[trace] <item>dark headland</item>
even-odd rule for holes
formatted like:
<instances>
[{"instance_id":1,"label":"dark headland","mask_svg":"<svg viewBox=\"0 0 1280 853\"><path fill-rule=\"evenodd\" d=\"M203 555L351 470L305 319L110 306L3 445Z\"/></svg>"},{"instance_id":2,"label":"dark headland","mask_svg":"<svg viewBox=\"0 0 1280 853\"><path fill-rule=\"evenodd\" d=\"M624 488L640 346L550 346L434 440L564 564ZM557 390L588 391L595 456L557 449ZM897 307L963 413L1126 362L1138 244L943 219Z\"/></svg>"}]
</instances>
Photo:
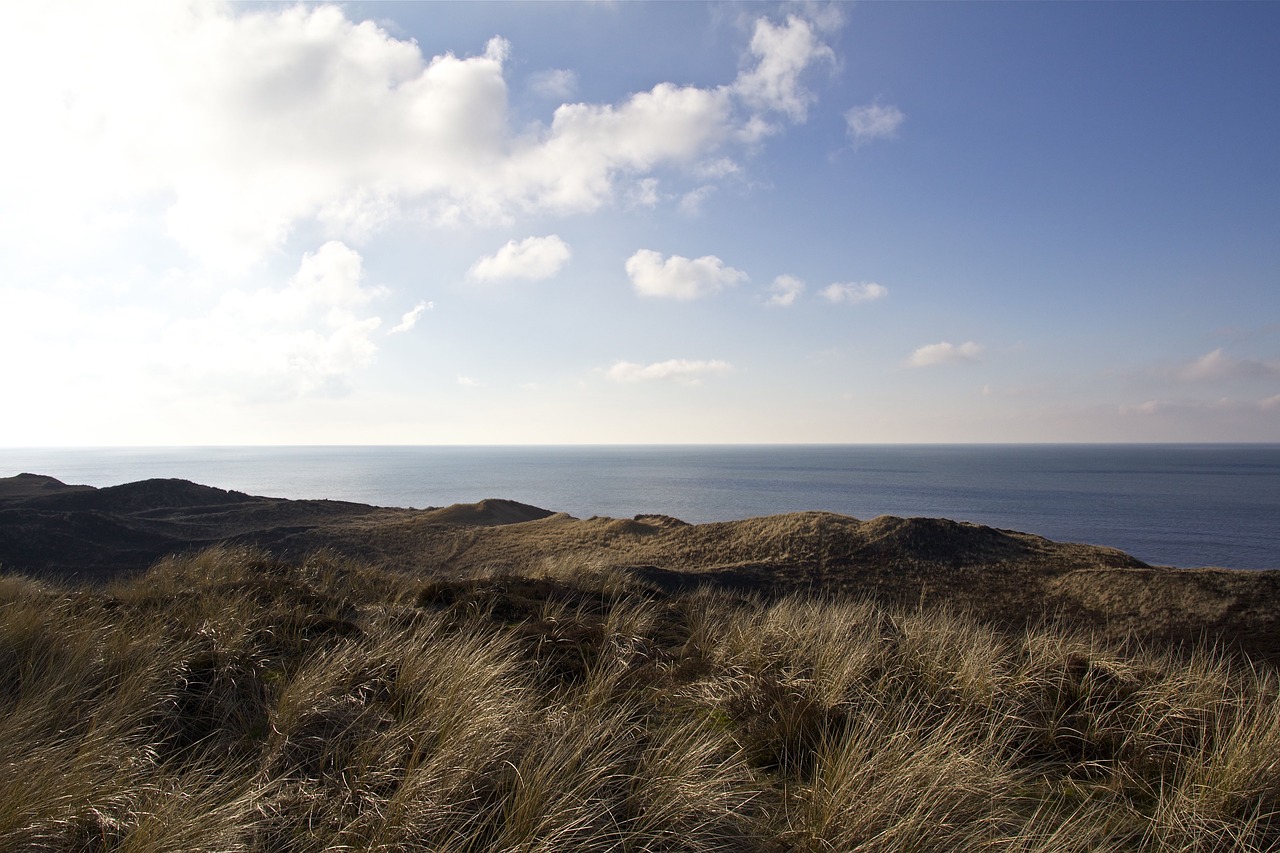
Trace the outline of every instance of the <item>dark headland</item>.
<instances>
[{"instance_id":1,"label":"dark headland","mask_svg":"<svg viewBox=\"0 0 1280 853\"><path fill-rule=\"evenodd\" d=\"M47 476L26 473L0 480L0 572L93 585L141 573L161 558L224 544L258 547L281 559L298 561L322 551L371 566L426 577L461 580L479 575L527 576L574 564L623 573L667 592L708 587L775 597L796 591L896 605L943 604L994 624L1020 626L1039 620L1064 620L1108 634L1179 643L1206 642L1280 661L1280 571L1152 567L1116 549L1051 541L1036 535L935 518L880 517L868 520L814 511L694 526L667 516L583 519L503 499L417 510L325 500L292 500L249 495L175 479L149 480L104 488L66 484Z\"/></svg>"}]
</instances>

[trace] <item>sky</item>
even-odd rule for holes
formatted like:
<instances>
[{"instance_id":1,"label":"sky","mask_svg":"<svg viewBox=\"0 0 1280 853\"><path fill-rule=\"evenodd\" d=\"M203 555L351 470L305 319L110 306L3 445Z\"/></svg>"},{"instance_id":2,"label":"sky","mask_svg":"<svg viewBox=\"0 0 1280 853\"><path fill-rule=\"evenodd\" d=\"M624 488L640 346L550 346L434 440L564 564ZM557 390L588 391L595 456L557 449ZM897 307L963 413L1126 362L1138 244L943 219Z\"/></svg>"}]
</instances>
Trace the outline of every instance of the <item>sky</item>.
<instances>
[{"instance_id":1,"label":"sky","mask_svg":"<svg viewBox=\"0 0 1280 853\"><path fill-rule=\"evenodd\" d=\"M1280 441L1280 3L459 3L238 4L166 2L30 3L7 6L0 40L0 360L0 446Z\"/></svg>"}]
</instances>

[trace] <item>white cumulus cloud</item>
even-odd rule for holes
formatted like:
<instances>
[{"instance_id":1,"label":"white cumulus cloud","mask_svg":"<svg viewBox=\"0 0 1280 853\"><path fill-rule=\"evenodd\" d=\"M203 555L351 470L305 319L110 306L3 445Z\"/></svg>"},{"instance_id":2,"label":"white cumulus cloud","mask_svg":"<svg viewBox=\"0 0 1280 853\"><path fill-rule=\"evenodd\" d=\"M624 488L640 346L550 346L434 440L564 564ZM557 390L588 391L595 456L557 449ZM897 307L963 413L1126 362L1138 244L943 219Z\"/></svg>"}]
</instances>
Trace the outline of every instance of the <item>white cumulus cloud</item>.
<instances>
[{"instance_id":1,"label":"white cumulus cloud","mask_svg":"<svg viewBox=\"0 0 1280 853\"><path fill-rule=\"evenodd\" d=\"M0 238L28 249L40 239L68 245L135 227L154 228L209 266L244 272L305 227L351 244L396 221L508 223L528 213L586 213L616 201L620 190L657 171L695 176L732 171L742 142L765 133L761 111L800 121L813 97L801 81L806 69L833 56L811 24L794 15L778 25L763 17L757 20L748 63L735 79L713 88L662 83L608 103L563 103L545 121L516 122L509 108L506 70L510 45L498 36L472 53L424 56L417 42L397 38L374 22L353 20L340 5L245 6L213 3L88 4L51 1L16 9L0 32L0 76L23 84L6 88L8 114L22 117L23 127L0 140ZM565 94L574 80L560 71L534 79L543 91Z\"/></svg>"},{"instance_id":2,"label":"white cumulus cloud","mask_svg":"<svg viewBox=\"0 0 1280 853\"><path fill-rule=\"evenodd\" d=\"M905 120L905 114L895 106L874 103L853 108L846 112L845 116L849 135L856 144L895 136Z\"/></svg>"},{"instance_id":3,"label":"white cumulus cloud","mask_svg":"<svg viewBox=\"0 0 1280 853\"><path fill-rule=\"evenodd\" d=\"M403 315L400 323L388 330L387 334L390 335L398 334L407 332L414 328L418 320L425 311L433 309L434 305L429 301L423 301L415 305L413 309Z\"/></svg>"},{"instance_id":4,"label":"white cumulus cloud","mask_svg":"<svg viewBox=\"0 0 1280 853\"><path fill-rule=\"evenodd\" d=\"M539 280L549 278L558 273L571 256L570 247L557 234L543 237L529 237L519 242L511 240L492 256L486 256L475 263L469 271L469 277L482 281L521 279Z\"/></svg>"},{"instance_id":5,"label":"white cumulus cloud","mask_svg":"<svg viewBox=\"0 0 1280 853\"><path fill-rule=\"evenodd\" d=\"M607 372L610 379L618 382L631 383L649 381L674 381L688 385L697 385L707 376L726 374L732 370L732 364L722 360L698 360L672 359L646 365L625 361L616 362Z\"/></svg>"},{"instance_id":6,"label":"white cumulus cloud","mask_svg":"<svg viewBox=\"0 0 1280 853\"><path fill-rule=\"evenodd\" d=\"M690 300L716 293L747 279L747 275L742 271L726 266L720 258L710 255L692 259L677 255L665 258L655 250L642 249L637 251L626 261L625 268L635 289L640 295Z\"/></svg>"},{"instance_id":7,"label":"white cumulus cloud","mask_svg":"<svg viewBox=\"0 0 1280 853\"><path fill-rule=\"evenodd\" d=\"M770 296L766 304L779 307L790 307L805 290L805 285L803 281L791 275L779 275L774 281L770 288Z\"/></svg>"},{"instance_id":8,"label":"white cumulus cloud","mask_svg":"<svg viewBox=\"0 0 1280 853\"><path fill-rule=\"evenodd\" d=\"M921 346L914 351L907 361L908 366L923 367L976 361L985 348L971 340L958 345L945 341L937 343Z\"/></svg>"},{"instance_id":9,"label":"white cumulus cloud","mask_svg":"<svg viewBox=\"0 0 1280 853\"><path fill-rule=\"evenodd\" d=\"M855 283L832 283L818 292L831 303L839 303L858 304L883 299L888 293L888 289L880 284L872 282L859 282Z\"/></svg>"}]
</instances>

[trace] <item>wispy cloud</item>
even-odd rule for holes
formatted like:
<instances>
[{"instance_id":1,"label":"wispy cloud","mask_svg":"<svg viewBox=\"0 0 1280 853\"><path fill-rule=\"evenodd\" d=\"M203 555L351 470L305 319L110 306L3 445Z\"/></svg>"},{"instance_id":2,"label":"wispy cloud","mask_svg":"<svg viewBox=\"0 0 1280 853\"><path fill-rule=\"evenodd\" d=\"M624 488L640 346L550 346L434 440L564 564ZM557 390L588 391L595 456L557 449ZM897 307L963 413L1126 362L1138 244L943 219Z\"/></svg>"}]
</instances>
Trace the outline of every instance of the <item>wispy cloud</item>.
<instances>
[{"instance_id":1,"label":"wispy cloud","mask_svg":"<svg viewBox=\"0 0 1280 853\"><path fill-rule=\"evenodd\" d=\"M549 278L557 274L571 256L571 249L557 234L544 237L530 237L518 242L511 240L493 255L482 258L473 265L468 274L473 280L486 281L521 279L537 280Z\"/></svg>"},{"instance_id":2,"label":"wispy cloud","mask_svg":"<svg viewBox=\"0 0 1280 853\"><path fill-rule=\"evenodd\" d=\"M747 275L742 271L726 266L720 258L710 255L692 259L674 254L666 259L657 251L642 249L636 252L626 261L625 269L638 294L645 296L691 300L713 294L747 279Z\"/></svg>"},{"instance_id":3,"label":"wispy cloud","mask_svg":"<svg viewBox=\"0 0 1280 853\"><path fill-rule=\"evenodd\" d=\"M427 301L421 301L412 309L403 315L400 323L388 330L387 334L392 335L404 333L413 329L420 317L425 311L434 309L433 302Z\"/></svg>"},{"instance_id":4,"label":"wispy cloud","mask_svg":"<svg viewBox=\"0 0 1280 853\"><path fill-rule=\"evenodd\" d=\"M791 275L779 275L770 287L771 295L767 301L768 305L779 307L791 307L806 288L803 281Z\"/></svg>"},{"instance_id":5,"label":"wispy cloud","mask_svg":"<svg viewBox=\"0 0 1280 853\"><path fill-rule=\"evenodd\" d=\"M888 289L880 284L872 282L857 282L855 283L833 283L819 291L824 298L833 303L858 304L882 299L888 295Z\"/></svg>"},{"instance_id":6,"label":"wispy cloud","mask_svg":"<svg viewBox=\"0 0 1280 853\"><path fill-rule=\"evenodd\" d=\"M732 365L726 361L718 360L696 360L672 359L665 361L644 365L626 361L619 361L607 370L607 375L614 381L628 383L651 381L674 381L688 385L698 385L704 377L724 374L732 371Z\"/></svg>"},{"instance_id":7,"label":"wispy cloud","mask_svg":"<svg viewBox=\"0 0 1280 853\"><path fill-rule=\"evenodd\" d=\"M567 100L574 96L578 87L578 78L575 71L567 69L550 69L533 74L529 80L529 88L535 93L545 98Z\"/></svg>"},{"instance_id":8,"label":"wispy cloud","mask_svg":"<svg viewBox=\"0 0 1280 853\"><path fill-rule=\"evenodd\" d=\"M907 361L908 366L917 367L924 367L971 362L976 361L985 348L981 345L970 340L958 345L945 341L921 346L914 351Z\"/></svg>"},{"instance_id":9,"label":"wispy cloud","mask_svg":"<svg viewBox=\"0 0 1280 853\"><path fill-rule=\"evenodd\" d=\"M1273 378L1280 377L1280 361L1266 361L1255 359L1242 359L1227 355L1222 348L1218 348L1182 366L1176 373L1178 378L1187 381L1215 380L1253 378Z\"/></svg>"},{"instance_id":10,"label":"wispy cloud","mask_svg":"<svg viewBox=\"0 0 1280 853\"><path fill-rule=\"evenodd\" d=\"M711 185L704 185L684 194L680 199L678 207L681 213L687 216L698 216L701 212L703 203L714 193L716 188Z\"/></svg>"},{"instance_id":11,"label":"wispy cloud","mask_svg":"<svg viewBox=\"0 0 1280 853\"><path fill-rule=\"evenodd\" d=\"M776 25L765 18L757 19L750 46L751 53L758 60L756 66L742 73L734 84L733 90L749 104L758 108L785 113L794 121L803 121L814 96L802 85L801 78L804 71L818 61L834 62L835 56L832 50L820 41L814 26L806 20L793 15L784 24Z\"/></svg>"},{"instance_id":12,"label":"wispy cloud","mask_svg":"<svg viewBox=\"0 0 1280 853\"><path fill-rule=\"evenodd\" d=\"M1168 400L1152 399L1136 404L1120 405L1119 412L1124 416L1174 416L1201 413L1211 413L1221 415L1246 416L1273 411L1280 407L1280 394L1262 399L1242 399L1227 397L1206 400L1188 399L1184 398Z\"/></svg>"},{"instance_id":13,"label":"wispy cloud","mask_svg":"<svg viewBox=\"0 0 1280 853\"><path fill-rule=\"evenodd\" d=\"M1154 416L1162 413L1168 410L1169 405L1162 401L1152 399L1137 404L1120 406L1119 411L1122 416Z\"/></svg>"},{"instance_id":14,"label":"wispy cloud","mask_svg":"<svg viewBox=\"0 0 1280 853\"><path fill-rule=\"evenodd\" d=\"M645 177L636 181L626 189L625 195L628 206L638 208L654 208L661 199L658 179L651 177Z\"/></svg>"},{"instance_id":15,"label":"wispy cloud","mask_svg":"<svg viewBox=\"0 0 1280 853\"><path fill-rule=\"evenodd\" d=\"M875 103L853 108L845 113L848 133L856 146L874 140L894 137L905 120L905 114L895 106Z\"/></svg>"}]
</instances>

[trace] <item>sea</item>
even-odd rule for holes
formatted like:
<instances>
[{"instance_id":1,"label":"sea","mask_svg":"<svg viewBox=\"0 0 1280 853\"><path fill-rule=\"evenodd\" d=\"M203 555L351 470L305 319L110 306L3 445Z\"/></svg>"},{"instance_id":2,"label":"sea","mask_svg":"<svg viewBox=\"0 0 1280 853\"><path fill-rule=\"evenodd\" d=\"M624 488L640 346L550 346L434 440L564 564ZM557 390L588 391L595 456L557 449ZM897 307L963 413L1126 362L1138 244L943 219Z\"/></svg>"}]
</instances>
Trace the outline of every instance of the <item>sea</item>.
<instances>
[{"instance_id":1,"label":"sea","mask_svg":"<svg viewBox=\"0 0 1280 853\"><path fill-rule=\"evenodd\" d=\"M580 517L659 513L697 523L818 509L866 519L881 515L942 517L1037 534L1051 539L1114 546L1152 564L1180 567L1280 568L1280 444L1093 445L491 446L204 447L0 449L0 477L25 472L51 475L67 483L106 486L150 478L181 478L212 486L274 497L342 500L384 506L425 508L492 497L507 498Z\"/></svg>"}]
</instances>

